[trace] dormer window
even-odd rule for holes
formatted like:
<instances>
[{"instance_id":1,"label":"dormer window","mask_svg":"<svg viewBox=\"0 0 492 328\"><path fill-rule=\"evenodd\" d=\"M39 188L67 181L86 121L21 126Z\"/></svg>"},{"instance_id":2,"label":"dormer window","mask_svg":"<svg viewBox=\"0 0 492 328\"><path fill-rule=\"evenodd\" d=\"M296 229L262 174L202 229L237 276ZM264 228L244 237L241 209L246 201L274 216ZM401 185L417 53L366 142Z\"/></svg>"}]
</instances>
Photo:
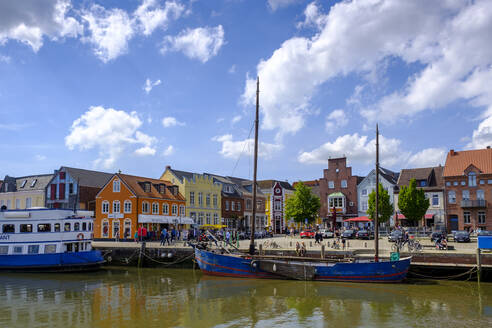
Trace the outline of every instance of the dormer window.
<instances>
[{"instance_id":1,"label":"dormer window","mask_svg":"<svg viewBox=\"0 0 492 328\"><path fill-rule=\"evenodd\" d=\"M27 182L27 180L24 180L22 183L20 188L24 188Z\"/></svg>"},{"instance_id":2,"label":"dormer window","mask_svg":"<svg viewBox=\"0 0 492 328\"><path fill-rule=\"evenodd\" d=\"M144 191L148 193L149 192L151 191L151 183L149 182L144 182Z\"/></svg>"},{"instance_id":3,"label":"dormer window","mask_svg":"<svg viewBox=\"0 0 492 328\"><path fill-rule=\"evenodd\" d=\"M30 187L32 187L30 188L34 187L37 181L37 179L34 179L31 183Z\"/></svg>"},{"instance_id":4,"label":"dormer window","mask_svg":"<svg viewBox=\"0 0 492 328\"><path fill-rule=\"evenodd\" d=\"M160 184L159 187L159 191L161 194L165 194L166 186L164 184Z\"/></svg>"},{"instance_id":5,"label":"dormer window","mask_svg":"<svg viewBox=\"0 0 492 328\"><path fill-rule=\"evenodd\" d=\"M474 172L470 172L468 175L468 184L470 187L474 187L477 186L476 177L476 173Z\"/></svg>"},{"instance_id":6,"label":"dormer window","mask_svg":"<svg viewBox=\"0 0 492 328\"><path fill-rule=\"evenodd\" d=\"M120 192L120 180L117 179L113 181L113 192Z\"/></svg>"}]
</instances>

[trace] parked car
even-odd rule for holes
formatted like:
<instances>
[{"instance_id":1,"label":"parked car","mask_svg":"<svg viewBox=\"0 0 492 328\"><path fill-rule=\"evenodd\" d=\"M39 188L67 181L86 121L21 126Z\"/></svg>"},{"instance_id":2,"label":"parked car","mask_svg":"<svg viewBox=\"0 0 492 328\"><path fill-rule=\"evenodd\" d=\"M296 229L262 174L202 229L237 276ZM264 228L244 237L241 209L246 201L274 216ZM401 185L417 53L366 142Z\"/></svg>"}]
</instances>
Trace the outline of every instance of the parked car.
<instances>
[{"instance_id":1,"label":"parked car","mask_svg":"<svg viewBox=\"0 0 492 328\"><path fill-rule=\"evenodd\" d=\"M389 242L395 242L403 239L403 232L399 230L394 230L389 234L388 239Z\"/></svg>"},{"instance_id":2,"label":"parked car","mask_svg":"<svg viewBox=\"0 0 492 328\"><path fill-rule=\"evenodd\" d=\"M306 230L301 231L300 236L300 238L313 238L315 237L315 233L314 231L310 229L306 229Z\"/></svg>"},{"instance_id":3,"label":"parked car","mask_svg":"<svg viewBox=\"0 0 492 328\"><path fill-rule=\"evenodd\" d=\"M359 239L372 239L373 235L370 231L366 230L359 230L356 234L356 238Z\"/></svg>"},{"instance_id":4,"label":"parked car","mask_svg":"<svg viewBox=\"0 0 492 328\"><path fill-rule=\"evenodd\" d=\"M470 236L469 232L465 231L457 231L453 238L455 242L470 242Z\"/></svg>"},{"instance_id":5,"label":"parked car","mask_svg":"<svg viewBox=\"0 0 492 328\"><path fill-rule=\"evenodd\" d=\"M356 233L355 230L351 230L351 229L349 230L345 230L342 234L342 238L353 239L356 237Z\"/></svg>"},{"instance_id":6,"label":"parked car","mask_svg":"<svg viewBox=\"0 0 492 328\"><path fill-rule=\"evenodd\" d=\"M481 230L480 232L479 230L478 236L492 236L492 231L488 230Z\"/></svg>"},{"instance_id":7,"label":"parked car","mask_svg":"<svg viewBox=\"0 0 492 328\"><path fill-rule=\"evenodd\" d=\"M440 232L433 232L430 237L432 243L433 242L434 242L448 236L446 234L445 232L438 231Z\"/></svg>"},{"instance_id":8,"label":"parked car","mask_svg":"<svg viewBox=\"0 0 492 328\"><path fill-rule=\"evenodd\" d=\"M328 229L320 229L320 231L322 235L323 238L332 238L334 237L334 233Z\"/></svg>"}]
</instances>

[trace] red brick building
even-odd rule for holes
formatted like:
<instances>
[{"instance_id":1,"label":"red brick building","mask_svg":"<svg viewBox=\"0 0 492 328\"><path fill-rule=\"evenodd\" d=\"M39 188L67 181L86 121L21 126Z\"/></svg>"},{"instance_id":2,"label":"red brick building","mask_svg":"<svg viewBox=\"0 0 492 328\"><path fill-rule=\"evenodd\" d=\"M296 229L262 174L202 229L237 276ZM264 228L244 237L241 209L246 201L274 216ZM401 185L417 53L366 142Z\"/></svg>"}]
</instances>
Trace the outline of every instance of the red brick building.
<instances>
[{"instance_id":1,"label":"red brick building","mask_svg":"<svg viewBox=\"0 0 492 328\"><path fill-rule=\"evenodd\" d=\"M475 230L479 228L483 230L492 230L492 210L489 204L492 197L492 149L488 147L485 149L458 151L450 150L447 156L443 174L445 185L447 223L448 231L457 230Z\"/></svg>"},{"instance_id":2,"label":"red brick building","mask_svg":"<svg viewBox=\"0 0 492 328\"><path fill-rule=\"evenodd\" d=\"M331 213L335 207L337 214L337 226L341 226L344 219L356 217L358 213L357 194L357 184L362 178L352 174L352 168L346 166L346 157L328 159L328 169L323 169L323 178L319 179L319 194L321 202L320 216L325 222L328 227L331 223Z\"/></svg>"}]
</instances>

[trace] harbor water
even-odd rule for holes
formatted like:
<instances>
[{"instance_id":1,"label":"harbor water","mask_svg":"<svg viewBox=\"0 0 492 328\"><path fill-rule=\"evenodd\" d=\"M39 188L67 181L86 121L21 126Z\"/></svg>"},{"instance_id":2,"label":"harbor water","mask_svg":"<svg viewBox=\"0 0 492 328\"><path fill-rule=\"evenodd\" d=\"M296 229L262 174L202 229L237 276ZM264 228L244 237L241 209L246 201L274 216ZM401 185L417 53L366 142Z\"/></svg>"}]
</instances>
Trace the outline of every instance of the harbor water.
<instances>
[{"instance_id":1,"label":"harbor water","mask_svg":"<svg viewBox=\"0 0 492 328\"><path fill-rule=\"evenodd\" d=\"M196 327L200 328L217 327L416 327L492 327L492 284L458 281L411 280L401 284L366 284L220 278L204 276L198 270L184 269L143 269L111 267L94 273L60 274L0 274L0 327Z\"/></svg>"}]
</instances>

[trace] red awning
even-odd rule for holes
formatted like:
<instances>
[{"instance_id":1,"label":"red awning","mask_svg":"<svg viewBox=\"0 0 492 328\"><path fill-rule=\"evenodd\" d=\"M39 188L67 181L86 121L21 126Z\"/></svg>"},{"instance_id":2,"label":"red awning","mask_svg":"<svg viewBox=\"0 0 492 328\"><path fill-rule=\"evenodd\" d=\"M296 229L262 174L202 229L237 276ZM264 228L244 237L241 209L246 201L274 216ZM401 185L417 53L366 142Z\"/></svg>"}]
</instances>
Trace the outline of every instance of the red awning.
<instances>
[{"instance_id":1,"label":"red awning","mask_svg":"<svg viewBox=\"0 0 492 328\"><path fill-rule=\"evenodd\" d=\"M397 219L403 220L401 219L406 219L406 217L402 214L397 214Z\"/></svg>"},{"instance_id":2,"label":"red awning","mask_svg":"<svg viewBox=\"0 0 492 328\"><path fill-rule=\"evenodd\" d=\"M366 216L362 216L360 217L353 218L347 219L345 219L344 222L369 222L373 221Z\"/></svg>"},{"instance_id":3,"label":"red awning","mask_svg":"<svg viewBox=\"0 0 492 328\"><path fill-rule=\"evenodd\" d=\"M425 219L433 219L434 215L435 214L425 214L424 218L425 216Z\"/></svg>"}]
</instances>

